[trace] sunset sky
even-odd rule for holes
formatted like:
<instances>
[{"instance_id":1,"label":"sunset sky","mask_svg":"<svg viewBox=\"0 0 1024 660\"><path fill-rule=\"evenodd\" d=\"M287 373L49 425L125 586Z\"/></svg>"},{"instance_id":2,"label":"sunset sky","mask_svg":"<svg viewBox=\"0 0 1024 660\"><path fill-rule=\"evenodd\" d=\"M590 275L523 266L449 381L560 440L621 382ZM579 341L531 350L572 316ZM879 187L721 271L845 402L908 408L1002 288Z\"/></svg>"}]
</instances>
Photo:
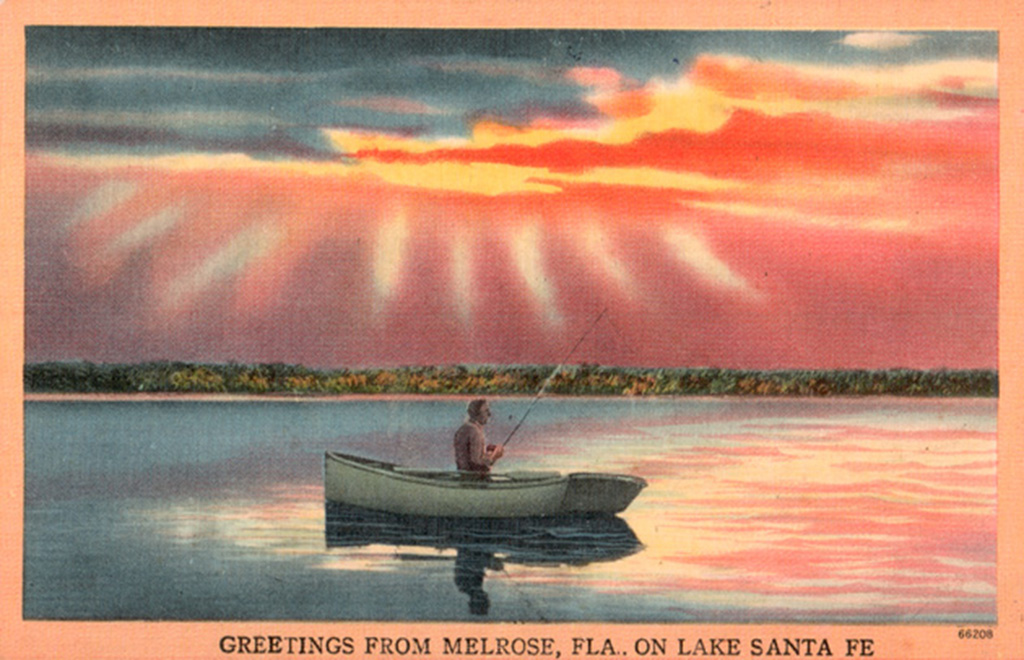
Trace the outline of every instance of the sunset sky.
<instances>
[{"instance_id":1,"label":"sunset sky","mask_svg":"<svg viewBox=\"0 0 1024 660\"><path fill-rule=\"evenodd\" d=\"M29 27L27 33L26 190L26 360L286 362L316 367L559 362L604 309L608 310L571 359L611 365L776 368L995 368L998 307L998 44L995 32L739 32L168 29Z\"/></svg>"}]
</instances>

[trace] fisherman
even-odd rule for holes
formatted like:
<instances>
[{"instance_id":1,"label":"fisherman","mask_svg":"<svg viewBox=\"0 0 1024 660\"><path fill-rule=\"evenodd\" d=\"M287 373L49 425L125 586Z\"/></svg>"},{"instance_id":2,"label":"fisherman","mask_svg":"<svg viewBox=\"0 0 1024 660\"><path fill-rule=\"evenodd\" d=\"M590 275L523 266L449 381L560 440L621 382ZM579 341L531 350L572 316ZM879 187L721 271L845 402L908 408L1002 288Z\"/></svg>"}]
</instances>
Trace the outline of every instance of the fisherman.
<instances>
[{"instance_id":1,"label":"fisherman","mask_svg":"<svg viewBox=\"0 0 1024 660\"><path fill-rule=\"evenodd\" d=\"M487 400L477 399L469 403L467 409L468 420L456 431L454 438L454 449L457 468L461 471L473 472L485 477L490 471L490 467L503 455L503 447L499 445L488 445L483 428L492 416Z\"/></svg>"}]
</instances>

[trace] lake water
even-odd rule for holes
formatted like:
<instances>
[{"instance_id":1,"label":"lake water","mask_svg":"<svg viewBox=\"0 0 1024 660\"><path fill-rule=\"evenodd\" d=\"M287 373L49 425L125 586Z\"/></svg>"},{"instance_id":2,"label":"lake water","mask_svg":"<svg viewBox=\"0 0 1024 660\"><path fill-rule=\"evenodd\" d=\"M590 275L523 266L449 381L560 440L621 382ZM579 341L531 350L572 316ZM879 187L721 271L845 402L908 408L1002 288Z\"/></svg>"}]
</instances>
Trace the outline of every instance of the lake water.
<instances>
[{"instance_id":1,"label":"lake water","mask_svg":"<svg viewBox=\"0 0 1024 660\"><path fill-rule=\"evenodd\" d=\"M331 448L415 466L452 468L451 435L463 419L464 400L395 398L366 400L234 401L28 401L25 406L24 616L29 619L198 620L426 620L813 622L995 622L996 605L996 401L992 399L543 399L509 445L501 468L617 472L643 476L650 485L618 518L578 521L516 533L472 533L455 541L399 533L333 508L324 509L322 482L323 451ZM491 441L503 439L529 404L527 399L492 399Z\"/></svg>"}]
</instances>

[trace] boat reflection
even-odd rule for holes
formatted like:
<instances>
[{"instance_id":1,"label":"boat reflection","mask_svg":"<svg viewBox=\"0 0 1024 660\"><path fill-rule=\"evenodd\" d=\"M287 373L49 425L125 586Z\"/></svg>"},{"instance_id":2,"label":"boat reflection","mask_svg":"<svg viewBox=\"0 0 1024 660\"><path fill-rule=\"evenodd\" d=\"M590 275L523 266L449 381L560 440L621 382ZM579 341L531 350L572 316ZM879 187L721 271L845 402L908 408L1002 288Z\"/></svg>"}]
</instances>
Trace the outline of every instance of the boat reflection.
<instances>
[{"instance_id":1,"label":"boat reflection","mask_svg":"<svg viewBox=\"0 0 1024 660\"><path fill-rule=\"evenodd\" d=\"M469 597L469 612L475 615L486 615L489 609L489 598L483 587L486 571L502 571L505 564L581 566L595 562L610 562L632 555L643 547L633 531L624 520L614 515L598 514L502 519L444 518L390 514L327 502L325 512L325 536L328 549L372 545L415 546L439 549L455 549L454 582L458 589Z\"/></svg>"}]
</instances>

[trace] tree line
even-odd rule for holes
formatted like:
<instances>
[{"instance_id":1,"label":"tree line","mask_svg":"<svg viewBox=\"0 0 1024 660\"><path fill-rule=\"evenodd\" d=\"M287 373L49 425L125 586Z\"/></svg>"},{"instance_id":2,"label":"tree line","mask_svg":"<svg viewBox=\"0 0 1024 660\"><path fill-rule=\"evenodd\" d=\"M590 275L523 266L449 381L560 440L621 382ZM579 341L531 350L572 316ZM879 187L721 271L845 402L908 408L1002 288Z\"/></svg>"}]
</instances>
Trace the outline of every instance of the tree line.
<instances>
[{"instance_id":1,"label":"tree line","mask_svg":"<svg viewBox=\"0 0 1024 660\"><path fill-rule=\"evenodd\" d=\"M535 395L554 370L553 366L509 366L475 365L373 369L311 369L295 364L199 364L176 362L125 364L78 362L46 362L25 365L24 388L27 393L210 393L312 395L385 394ZM994 370L743 370L704 368L657 369L609 367L585 364L562 367L550 380L545 392L556 395L698 396L715 395L761 396L864 396L868 395L993 397L998 395L998 373Z\"/></svg>"}]
</instances>

